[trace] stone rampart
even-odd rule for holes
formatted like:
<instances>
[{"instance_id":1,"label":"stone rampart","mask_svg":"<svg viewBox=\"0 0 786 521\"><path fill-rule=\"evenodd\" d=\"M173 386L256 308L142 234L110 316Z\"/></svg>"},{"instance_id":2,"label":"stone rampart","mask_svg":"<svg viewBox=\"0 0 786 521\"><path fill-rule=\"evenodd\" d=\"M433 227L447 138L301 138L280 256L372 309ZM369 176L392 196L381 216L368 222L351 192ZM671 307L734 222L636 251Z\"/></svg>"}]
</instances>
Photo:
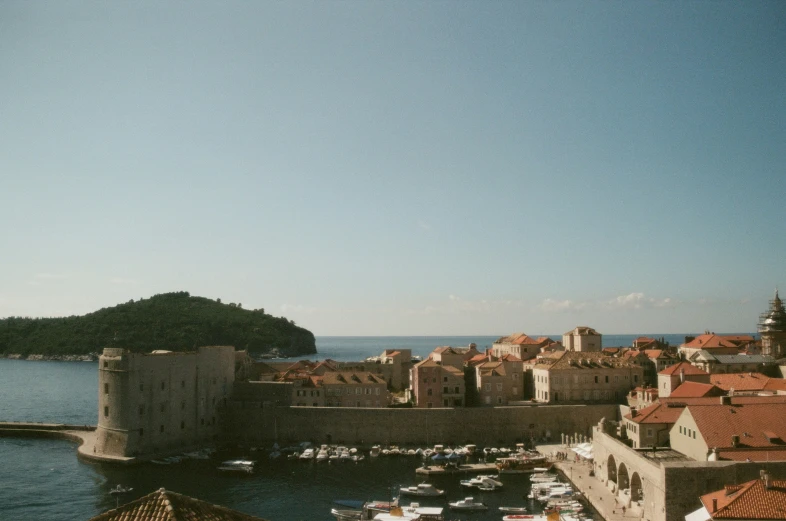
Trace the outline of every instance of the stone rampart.
<instances>
[{"instance_id":1,"label":"stone rampart","mask_svg":"<svg viewBox=\"0 0 786 521\"><path fill-rule=\"evenodd\" d=\"M472 443L483 445L510 444L534 439L540 441L549 437L553 441L559 441L562 434L576 434L591 435L591 428L601 417L616 418L617 406L613 404L471 408L435 408L429 409L290 407L277 407L251 402L234 402L227 411L224 431L227 438L237 443L266 445L275 442L288 444L302 441L343 443L365 446L380 444L422 445Z\"/></svg>"}]
</instances>

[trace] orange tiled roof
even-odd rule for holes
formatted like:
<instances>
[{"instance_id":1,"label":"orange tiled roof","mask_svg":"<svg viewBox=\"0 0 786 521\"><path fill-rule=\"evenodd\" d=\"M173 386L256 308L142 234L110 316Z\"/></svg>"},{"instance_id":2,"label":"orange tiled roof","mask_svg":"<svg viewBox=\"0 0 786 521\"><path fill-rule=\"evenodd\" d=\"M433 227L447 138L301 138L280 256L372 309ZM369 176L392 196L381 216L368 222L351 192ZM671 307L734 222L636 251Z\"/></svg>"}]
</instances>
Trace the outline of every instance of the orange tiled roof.
<instances>
[{"instance_id":1,"label":"orange tiled roof","mask_svg":"<svg viewBox=\"0 0 786 521\"><path fill-rule=\"evenodd\" d=\"M688 405L687 410L693 418L699 431L708 447L729 448L732 444L732 436L739 436L738 448L774 447L783 449L783 442L773 441L768 437L772 432L781 440L786 441L786 403L764 403L742 404L730 406L718 404L714 405Z\"/></svg>"},{"instance_id":2,"label":"orange tiled roof","mask_svg":"<svg viewBox=\"0 0 786 521\"><path fill-rule=\"evenodd\" d=\"M627 367L639 367L638 365L630 361L620 358L614 357L602 352L588 352L566 351L553 354L553 357L541 357L537 359L537 368L564 369L596 369Z\"/></svg>"},{"instance_id":3,"label":"orange tiled roof","mask_svg":"<svg viewBox=\"0 0 786 521\"><path fill-rule=\"evenodd\" d=\"M624 417L638 424L648 423L651 424L674 424L681 414L685 406L684 404L676 403L656 403L648 406L637 411L633 417L630 413Z\"/></svg>"},{"instance_id":4,"label":"orange tiled roof","mask_svg":"<svg viewBox=\"0 0 786 521\"><path fill-rule=\"evenodd\" d=\"M527 345L540 344L540 342L530 337L524 333L515 333L508 336L502 337L495 341L495 343L500 344Z\"/></svg>"},{"instance_id":5,"label":"orange tiled roof","mask_svg":"<svg viewBox=\"0 0 786 521\"><path fill-rule=\"evenodd\" d=\"M735 391L780 390L786 390L786 379L776 378L772 378L760 373L732 373L728 374L713 374L710 378L711 383L724 390L728 391L733 388Z\"/></svg>"},{"instance_id":6,"label":"orange tiled roof","mask_svg":"<svg viewBox=\"0 0 786 521\"><path fill-rule=\"evenodd\" d=\"M682 369L685 375L705 375L710 374L705 371L701 369L694 366L687 362L679 362L668 367L659 372L658 374L663 375L668 375L679 374Z\"/></svg>"},{"instance_id":7,"label":"orange tiled roof","mask_svg":"<svg viewBox=\"0 0 786 521\"><path fill-rule=\"evenodd\" d=\"M346 384L350 385L375 384L386 383L385 379L378 375L368 372L336 371L338 372L330 372L321 377L323 384L340 385Z\"/></svg>"},{"instance_id":8,"label":"orange tiled roof","mask_svg":"<svg viewBox=\"0 0 786 521\"><path fill-rule=\"evenodd\" d=\"M701 496L701 501L714 520L721 519L786 519L786 481L780 480L770 480L769 488L765 486L765 482L761 478L738 485L727 485L724 489Z\"/></svg>"},{"instance_id":9,"label":"orange tiled roof","mask_svg":"<svg viewBox=\"0 0 786 521\"><path fill-rule=\"evenodd\" d=\"M117 508L106 512L90 519L89 521L263 521L262 518L249 515L224 507L218 506L160 488L154 492Z\"/></svg>"},{"instance_id":10,"label":"orange tiled roof","mask_svg":"<svg viewBox=\"0 0 786 521\"><path fill-rule=\"evenodd\" d=\"M683 347L698 349L733 348L737 348L736 344L719 335L711 334L704 334L696 337L689 342L682 344Z\"/></svg>"},{"instance_id":11,"label":"orange tiled roof","mask_svg":"<svg viewBox=\"0 0 786 521\"><path fill-rule=\"evenodd\" d=\"M675 390L670 393L671 398L699 397L712 396L718 396L724 394L722 390L714 385L710 384L689 381L685 381L678 386Z\"/></svg>"}]
</instances>

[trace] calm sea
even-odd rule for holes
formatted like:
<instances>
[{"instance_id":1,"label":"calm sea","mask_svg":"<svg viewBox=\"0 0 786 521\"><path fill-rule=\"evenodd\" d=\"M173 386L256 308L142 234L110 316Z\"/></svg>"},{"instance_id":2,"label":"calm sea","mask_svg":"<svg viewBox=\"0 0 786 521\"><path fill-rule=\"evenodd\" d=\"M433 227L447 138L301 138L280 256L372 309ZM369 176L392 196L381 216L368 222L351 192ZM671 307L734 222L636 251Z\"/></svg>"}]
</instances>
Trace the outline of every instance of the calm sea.
<instances>
[{"instance_id":1,"label":"calm sea","mask_svg":"<svg viewBox=\"0 0 786 521\"><path fill-rule=\"evenodd\" d=\"M312 521L330 521L331 501L338 499L386 499L391 488L419 483L414 472L419 462L405 457L362 461L356 464L322 464L290 462L271 464L260 454L260 472L248 478L218 474L213 462L189 462L171 466L143 465L127 468L81 462L77 458L74 444L66 441L11 438L0 438L0 521L47 520L86 520L115 506L115 498L108 494L110 488L120 483L135 489L123 499L134 499L161 487L273 521L305 520ZM97 364L85 362L35 362L0 360L0 421L37 421L95 425L97 416ZM480 349L490 346L497 336L460 337L317 337L318 354L311 359L358 360L381 353L384 349L411 349L413 354L424 356L440 345L465 346L474 341ZM497 520L501 517L496 508L501 505L525 505L528 482L520 476L505 476L503 490L495 493L475 493L491 507L487 513L448 515L449 519ZM465 497L468 493L458 485L458 476L431 480L436 486L446 489L451 501ZM637 335L603 336L604 346L630 345ZM685 335L645 335L664 338L672 344L682 343ZM447 506L438 500L423 504ZM545 335L558 340L562 335Z\"/></svg>"}]
</instances>

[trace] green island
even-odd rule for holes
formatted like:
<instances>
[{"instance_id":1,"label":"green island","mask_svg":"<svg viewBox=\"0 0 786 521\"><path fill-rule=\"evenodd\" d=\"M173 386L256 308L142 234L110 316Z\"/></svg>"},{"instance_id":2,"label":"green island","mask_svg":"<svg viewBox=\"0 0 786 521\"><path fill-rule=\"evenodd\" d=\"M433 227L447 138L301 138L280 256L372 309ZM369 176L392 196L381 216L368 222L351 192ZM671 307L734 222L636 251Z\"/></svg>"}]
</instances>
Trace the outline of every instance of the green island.
<instances>
[{"instance_id":1,"label":"green island","mask_svg":"<svg viewBox=\"0 0 786 521\"><path fill-rule=\"evenodd\" d=\"M296 356L316 353L314 334L283 317L275 317L265 313L263 309L247 310L239 303L222 304L220 299L215 300L193 296L186 292L172 292L109 307L81 316L50 318L9 317L0 320L0 357L19 357L62 358L72 356L88 356L99 353L106 347L122 347L135 352L149 352L153 350L190 351L200 346L215 345L230 345L238 349L247 349L253 356Z\"/></svg>"}]
</instances>

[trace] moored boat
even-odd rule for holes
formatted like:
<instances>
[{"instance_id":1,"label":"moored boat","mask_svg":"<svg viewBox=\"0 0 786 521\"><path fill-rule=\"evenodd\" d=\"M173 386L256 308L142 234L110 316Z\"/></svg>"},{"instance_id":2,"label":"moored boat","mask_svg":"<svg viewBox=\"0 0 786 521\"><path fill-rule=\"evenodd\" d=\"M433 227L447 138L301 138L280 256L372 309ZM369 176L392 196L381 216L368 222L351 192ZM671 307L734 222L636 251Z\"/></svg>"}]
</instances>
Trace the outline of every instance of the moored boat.
<instances>
[{"instance_id":1,"label":"moored boat","mask_svg":"<svg viewBox=\"0 0 786 521\"><path fill-rule=\"evenodd\" d=\"M450 502L449 507L454 510L487 510L488 508L484 503L475 501L473 497L467 497L463 499L456 502Z\"/></svg>"},{"instance_id":2,"label":"moored boat","mask_svg":"<svg viewBox=\"0 0 786 521\"><path fill-rule=\"evenodd\" d=\"M231 472L247 473L250 474L254 472L254 466L256 462L252 460L228 460L223 462L218 466L218 470L222 471Z\"/></svg>"},{"instance_id":3,"label":"moored boat","mask_svg":"<svg viewBox=\"0 0 786 521\"><path fill-rule=\"evenodd\" d=\"M444 490L437 489L433 485L426 483L422 483L415 486L405 487L400 487L400 494L404 495L426 497L434 497L441 496L445 494Z\"/></svg>"}]
</instances>

